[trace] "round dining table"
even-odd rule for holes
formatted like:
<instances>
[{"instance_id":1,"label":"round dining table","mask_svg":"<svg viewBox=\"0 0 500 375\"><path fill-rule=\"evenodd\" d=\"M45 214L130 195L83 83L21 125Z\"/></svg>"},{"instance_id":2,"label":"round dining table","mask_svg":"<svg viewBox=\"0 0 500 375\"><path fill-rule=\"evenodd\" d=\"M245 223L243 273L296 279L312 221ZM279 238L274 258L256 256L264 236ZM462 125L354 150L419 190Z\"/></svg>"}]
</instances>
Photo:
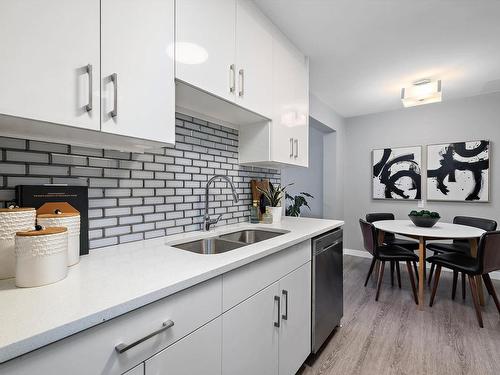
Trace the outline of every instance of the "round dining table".
<instances>
[{"instance_id":1,"label":"round dining table","mask_svg":"<svg viewBox=\"0 0 500 375\"><path fill-rule=\"evenodd\" d=\"M386 231L387 232L419 240L419 248L418 252L419 260L419 268L418 273L419 277L418 290L418 303L419 309L423 310L425 303L425 284L424 280L425 276L426 258L426 242L430 240L468 240L470 244L471 254L475 258L477 254L478 240L485 231L478 228L456 224L439 222L430 228L418 227L409 220L384 220L372 222L374 226L378 231L378 244L382 245ZM480 303L484 305L484 295L480 276L475 278L478 287Z\"/></svg>"}]
</instances>

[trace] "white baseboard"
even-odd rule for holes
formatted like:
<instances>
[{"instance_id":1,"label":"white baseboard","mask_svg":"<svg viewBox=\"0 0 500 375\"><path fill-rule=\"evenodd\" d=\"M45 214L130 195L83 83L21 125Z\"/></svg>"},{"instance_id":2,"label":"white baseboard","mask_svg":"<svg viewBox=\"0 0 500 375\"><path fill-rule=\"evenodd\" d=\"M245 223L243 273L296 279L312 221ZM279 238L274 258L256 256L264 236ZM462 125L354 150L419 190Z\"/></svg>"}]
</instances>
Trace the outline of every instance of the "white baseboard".
<instances>
[{"instance_id":1,"label":"white baseboard","mask_svg":"<svg viewBox=\"0 0 500 375\"><path fill-rule=\"evenodd\" d=\"M354 256L360 257L367 258L371 259L373 257L366 251L344 248L344 254ZM491 278L496 280L500 280L500 271L496 271L496 272L489 273ZM450 272L452 271L446 268L444 268L441 270ZM430 269L430 264L426 264L427 269Z\"/></svg>"}]
</instances>

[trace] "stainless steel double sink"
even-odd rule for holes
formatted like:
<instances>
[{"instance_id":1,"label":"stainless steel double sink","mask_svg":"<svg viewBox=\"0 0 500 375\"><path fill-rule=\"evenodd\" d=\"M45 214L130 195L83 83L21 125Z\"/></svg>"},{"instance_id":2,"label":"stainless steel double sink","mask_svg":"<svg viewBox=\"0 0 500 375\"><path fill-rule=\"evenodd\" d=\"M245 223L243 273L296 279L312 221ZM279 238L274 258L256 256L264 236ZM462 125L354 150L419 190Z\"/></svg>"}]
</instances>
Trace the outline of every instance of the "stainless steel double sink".
<instances>
[{"instance_id":1,"label":"stainless steel double sink","mask_svg":"<svg viewBox=\"0 0 500 375\"><path fill-rule=\"evenodd\" d=\"M218 254L233 250L248 245L263 241L288 233L288 231L272 231L259 229L251 230L243 230L220 235L215 237L201 239L193 241L172 245L173 247L184 250L200 254Z\"/></svg>"}]
</instances>

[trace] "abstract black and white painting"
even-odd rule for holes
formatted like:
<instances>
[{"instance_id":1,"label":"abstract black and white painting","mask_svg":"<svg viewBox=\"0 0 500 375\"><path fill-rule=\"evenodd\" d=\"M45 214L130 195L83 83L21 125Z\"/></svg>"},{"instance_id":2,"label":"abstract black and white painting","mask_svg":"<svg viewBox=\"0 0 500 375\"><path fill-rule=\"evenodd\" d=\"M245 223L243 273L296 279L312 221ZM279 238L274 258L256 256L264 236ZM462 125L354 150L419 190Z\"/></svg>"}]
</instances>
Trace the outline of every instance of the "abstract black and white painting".
<instances>
[{"instance_id":1,"label":"abstract black and white painting","mask_svg":"<svg viewBox=\"0 0 500 375\"><path fill-rule=\"evenodd\" d=\"M427 146L427 195L429 200L467 201L486 202L489 200L489 168L490 142L486 140L481 140L477 141L473 141L433 145Z\"/></svg>"},{"instance_id":2,"label":"abstract black and white painting","mask_svg":"<svg viewBox=\"0 0 500 375\"><path fill-rule=\"evenodd\" d=\"M372 160L373 173L372 177L373 183L373 199L421 199L421 154L422 150L420 146L411 147L389 148L373 150L373 162Z\"/></svg>"}]
</instances>

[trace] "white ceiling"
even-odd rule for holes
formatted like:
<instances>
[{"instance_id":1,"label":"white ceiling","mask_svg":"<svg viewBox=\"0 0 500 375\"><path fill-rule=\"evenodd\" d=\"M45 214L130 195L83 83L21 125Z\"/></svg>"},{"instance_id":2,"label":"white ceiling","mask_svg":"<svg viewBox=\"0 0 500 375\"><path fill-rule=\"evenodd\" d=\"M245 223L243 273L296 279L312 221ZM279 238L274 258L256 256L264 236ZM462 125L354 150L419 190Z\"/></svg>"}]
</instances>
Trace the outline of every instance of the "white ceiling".
<instances>
[{"instance_id":1,"label":"white ceiling","mask_svg":"<svg viewBox=\"0 0 500 375\"><path fill-rule=\"evenodd\" d=\"M289 38L310 58L310 89L314 94L344 117L348 117L403 108L399 97L401 88L418 79L427 78L443 79L443 101L486 93L500 90L500 0L254 0L258 5Z\"/></svg>"}]
</instances>

